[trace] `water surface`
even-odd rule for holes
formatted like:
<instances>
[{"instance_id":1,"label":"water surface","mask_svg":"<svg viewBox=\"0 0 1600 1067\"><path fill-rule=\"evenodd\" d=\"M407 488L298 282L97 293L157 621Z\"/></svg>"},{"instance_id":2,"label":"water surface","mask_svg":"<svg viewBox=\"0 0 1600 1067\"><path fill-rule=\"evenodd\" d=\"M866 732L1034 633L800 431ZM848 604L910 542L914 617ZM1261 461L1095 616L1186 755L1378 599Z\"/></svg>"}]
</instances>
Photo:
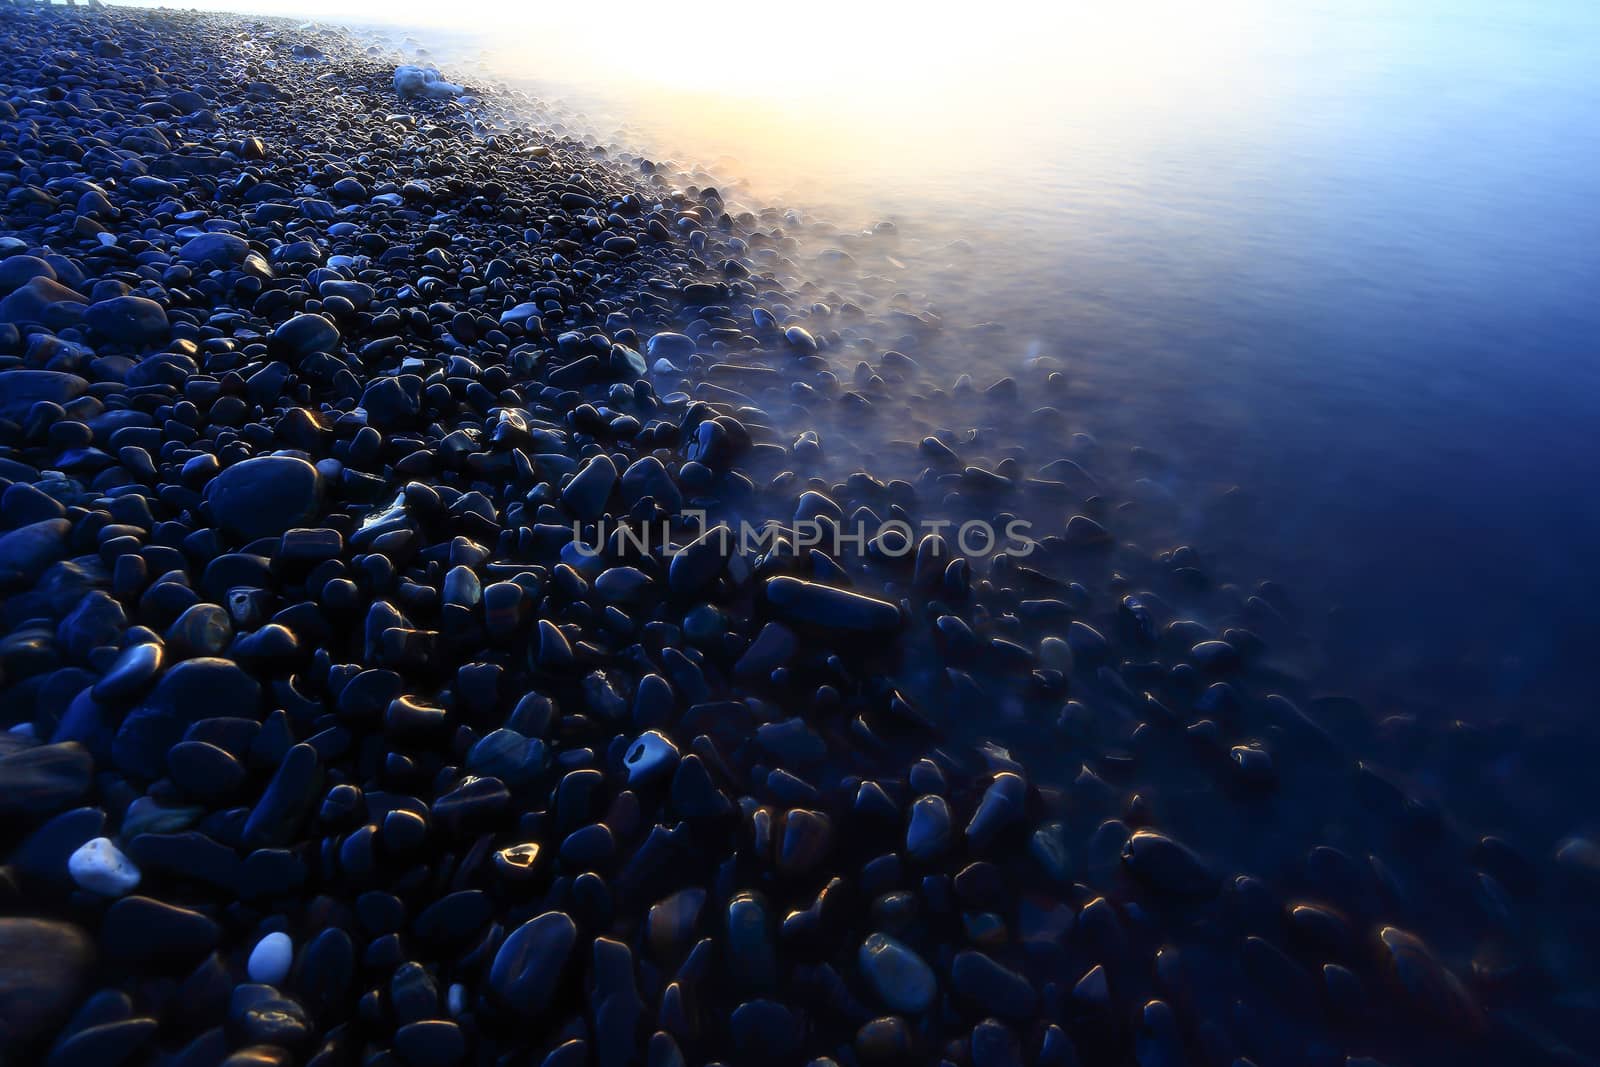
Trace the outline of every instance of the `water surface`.
<instances>
[{"instance_id":1,"label":"water surface","mask_svg":"<svg viewBox=\"0 0 1600 1067\"><path fill-rule=\"evenodd\" d=\"M1598 536L1600 293L1600 7L1574 0L1539 3L1226 2L1037 5L1011 0L908 19L884 5L825 3L767 8L712 1L681 10L631 3L551 9L485 2L440 6L351 2L316 14L412 31L450 71L486 72L535 89L571 130L612 148L671 160L740 207L794 208L797 275L828 293L831 248L848 248L885 303L937 313L947 328L913 353L932 377L970 374L979 388L1039 355L1061 359L1070 383L1059 420L1013 430L1040 463L1060 454L1073 432L1093 434L1108 472L1139 478L1169 511L1172 543L1192 542L1236 581L1281 580L1317 619L1321 671L1379 707L1438 719L1581 725L1593 706L1588 663L1600 638L1590 557ZM915 426L881 420L836 428L887 474L917 459L891 447ZM886 218L900 229L893 246L852 238ZM950 420L996 418L950 405Z\"/></svg>"},{"instance_id":2,"label":"water surface","mask_svg":"<svg viewBox=\"0 0 1600 1067\"><path fill-rule=\"evenodd\" d=\"M1317 611L1338 611L1326 636L1352 686L1409 710L1465 718L1583 715L1591 706L1584 664L1599 635L1588 556L1600 527L1595 485L1600 339L1600 107L1600 10L1584 3L1335 3L1133 4L1114 14L1083 6L986 5L991 17L933 15L913 26L881 12L826 4L743 18L714 4L678 21L643 16L596 32L556 15L480 42L491 69L529 81L601 139L687 163L742 203L796 205L845 232L892 218L903 236L888 280L954 325L999 323L979 341L945 339L918 357L985 384L1041 352L1064 360L1073 386L1057 441L1086 430L1110 453L1141 445L1163 458L1151 477L1179 503L1194 543L1225 558L1238 578L1277 577ZM1236 485L1254 504L1219 520L1208 504Z\"/></svg>"}]
</instances>

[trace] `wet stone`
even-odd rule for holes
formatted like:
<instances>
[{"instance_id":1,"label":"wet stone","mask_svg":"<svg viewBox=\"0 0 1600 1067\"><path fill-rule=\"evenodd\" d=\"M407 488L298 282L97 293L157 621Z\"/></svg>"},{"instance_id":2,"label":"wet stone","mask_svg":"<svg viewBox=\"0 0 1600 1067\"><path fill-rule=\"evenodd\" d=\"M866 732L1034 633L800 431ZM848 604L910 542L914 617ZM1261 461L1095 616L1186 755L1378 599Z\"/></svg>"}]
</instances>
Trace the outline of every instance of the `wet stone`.
<instances>
[{"instance_id":1,"label":"wet stone","mask_svg":"<svg viewBox=\"0 0 1600 1067\"><path fill-rule=\"evenodd\" d=\"M1202 896L1215 892L1218 887L1217 877L1202 860L1186 847L1156 831L1140 830L1130 836L1123 849L1123 862L1132 873L1155 888L1177 896Z\"/></svg>"},{"instance_id":2,"label":"wet stone","mask_svg":"<svg viewBox=\"0 0 1600 1067\"><path fill-rule=\"evenodd\" d=\"M32 584L48 566L66 554L66 539L72 526L65 518L43 520L0 534L0 590L23 588ZM1 383L16 372L0 374Z\"/></svg>"},{"instance_id":3,"label":"wet stone","mask_svg":"<svg viewBox=\"0 0 1600 1067\"><path fill-rule=\"evenodd\" d=\"M189 239L178 250L178 257L185 262L198 266L219 268L233 266L243 262L250 251L249 243L235 235L221 232L203 234Z\"/></svg>"},{"instance_id":4,"label":"wet stone","mask_svg":"<svg viewBox=\"0 0 1600 1067\"><path fill-rule=\"evenodd\" d=\"M539 1017L549 1008L577 939L577 926L569 916L561 912L548 912L526 922L508 935L495 955L488 977L488 987L503 1006L525 1017Z\"/></svg>"},{"instance_id":5,"label":"wet stone","mask_svg":"<svg viewBox=\"0 0 1600 1067\"><path fill-rule=\"evenodd\" d=\"M166 339L172 330L164 307L155 301L135 296L121 296L91 304L85 312L84 321L91 329L109 340L136 347L155 343Z\"/></svg>"},{"instance_id":6,"label":"wet stone","mask_svg":"<svg viewBox=\"0 0 1600 1067\"><path fill-rule=\"evenodd\" d=\"M158 778L166 768L166 752L181 740L188 726L225 708L231 714L256 716L260 698L260 684L230 661L213 658L196 658L176 665L166 672L144 700L129 713L117 731L112 746L112 756L122 770L148 778Z\"/></svg>"},{"instance_id":7,"label":"wet stone","mask_svg":"<svg viewBox=\"0 0 1600 1067\"><path fill-rule=\"evenodd\" d=\"M325 353L337 351L340 340L339 330L331 321L322 315L302 314L289 319L274 330L271 337L273 348L291 360L302 358L314 353Z\"/></svg>"},{"instance_id":8,"label":"wet stone","mask_svg":"<svg viewBox=\"0 0 1600 1067\"><path fill-rule=\"evenodd\" d=\"M206 488L206 501L220 528L242 541L281 536L287 530L310 523L316 516L321 494L321 479L314 467L303 460L285 456L267 456L247 460L227 467Z\"/></svg>"},{"instance_id":9,"label":"wet stone","mask_svg":"<svg viewBox=\"0 0 1600 1067\"><path fill-rule=\"evenodd\" d=\"M64 922L20 917L0 917L0 958L6 962L0 969L0 1050L10 1055L65 1022L88 981L95 956L93 941L81 928Z\"/></svg>"},{"instance_id":10,"label":"wet stone","mask_svg":"<svg viewBox=\"0 0 1600 1067\"><path fill-rule=\"evenodd\" d=\"M898 608L893 604L864 595L787 577L769 578L766 584L766 598L785 621L824 629L864 635L890 634L900 628L901 620Z\"/></svg>"},{"instance_id":11,"label":"wet stone","mask_svg":"<svg viewBox=\"0 0 1600 1067\"><path fill-rule=\"evenodd\" d=\"M996 962L988 956L975 950L963 950L954 957L950 970L951 981L957 993L985 1013L1005 1018L1027 1019L1037 1010L1038 995L1026 978Z\"/></svg>"},{"instance_id":12,"label":"wet stone","mask_svg":"<svg viewBox=\"0 0 1600 1067\"><path fill-rule=\"evenodd\" d=\"M931 968L911 948L880 932L869 936L863 943L858 954L861 971L884 1004L894 1011L919 1015L931 1006L937 994L937 980Z\"/></svg>"},{"instance_id":13,"label":"wet stone","mask_svg":"<svg viewBox=\"0 0 1600 1067\"><path fill-rule=\"evenodd\" d=\"M88 751L76 743L38 745L0 738L0 818L26 825L36 823L79 804L89 792L94 768L93 760Z\"/></svg>"},{"instance_id":14,"label":"wet stone","mask_svg":"<svg viewBox=\"0 0 1600 1067\"><path fill-rule=\"evenodd\" d=\"M100 935L100 945L107 955L115 959L162 969L180 968L192 964L216 946L222 935L218 923L200 912L142 896L127 896L116 902L105 914Z\"/></svg>"},{"instance_id":15,"label":"wet stone","mask_svg":"<svg viewBox=\"0 0 1600 1067\"><path fill-rule=\"evenodd\" d=\"M905 842L907 855L920 862L930 862L942 856L951 847L953 831L948 805L943 797L936 795L926 795L919 798L912 804Z\"/></svg>"},{"instance_id":16,"label":"wet stone","mask_svg":"<svg viewBox=\"0 0 1600 1067\"><path fill-rule=\"evenodd\" d=\"M289 749L243 826L243 840L253 847L279 846L292 841L301 823L313 808L323 780L321 761L315 749L306 744L298 744Z\"/></svg>"}]
</instances>

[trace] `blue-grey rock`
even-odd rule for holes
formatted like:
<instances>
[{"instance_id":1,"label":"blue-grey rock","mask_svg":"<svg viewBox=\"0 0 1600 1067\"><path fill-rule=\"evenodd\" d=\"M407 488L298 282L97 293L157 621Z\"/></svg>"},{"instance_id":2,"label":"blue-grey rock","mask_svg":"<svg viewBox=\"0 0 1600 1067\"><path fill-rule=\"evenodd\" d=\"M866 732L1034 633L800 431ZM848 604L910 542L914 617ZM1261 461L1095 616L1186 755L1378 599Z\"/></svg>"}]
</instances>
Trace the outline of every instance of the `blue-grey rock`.
<instances>
[{"instance_id":1,"label":"blue-grey rock","mask_svg":"<svg viewBox=\"0 0 1600 1067\"><path fill-rule=\"evenodd\" d=\"M784 576L768 578L765 588L768 603L788 622L859 635L884 635L900 629L901 617L898 607L892 603L825 585Z\"/></svg>"},{"instance_id":2,"label":"blue-grey rock","mask_svg":"<svg viewBox=\"0 0 1600 1067\"><path fill-rule=\"evenodd\" d=\"M106 955L117 961L163 969L180 969L191 965L216 947L222 931L215 921L200 912L142 896L128 896L120 899L106 911L101 927L100 944Z\"/></svg>"},{"instance_id":3,"label":"blue-grey rock","mask_svg":"<svg viewBox=\"0 0 1600 1067\"><path fill-rule=\"evenodd\" d=\"M177 664L164 674L149 695L122 722L112 743L112 756L121 770L149 779L160 777L166 772L166 753L180 741L190 724L221 712L253 718L259 716L260 684L232 662L215 658L196 658Z\"/></svg>"},{"instance_id":4,"label":"blue-grey rock","mask_svg":"<svg viewBox=\"0 0 1600 1067\"><path fill-rule=\"evenodd\" d=\"M95 959L94 943L82 929L69 923L38 918L4 917L0 919L0 991L0 1054L8 1058L38 1037L48 1034L65 1021L88 982Z\"/></svg>"},{"instance_id":5,"label":"blue-grey rock","mask_svg":"<svg viewBox=\"0 0 1600 1067\"><path fill-rule=\"evenodd\" d=\"M624 765L627 771L629 786L637 788L652 785L666 780L676 771L680 756L677 746L667 737L655 730L649 730L642 734L630 745L624 758Z\"/></svg>"},{"instance_id":6,"label":"blue-grey rock","mask_svg":"<svg viewBox=\"0 0 1600 1067\"><path fill-rule=\"evenodd\" d=\"M609 456L603 453L593 457L578 471L562 492L562 501L575 516L586 521L592 521L601 517L604 513L606 503L618 478L616 467Z\"/></svg>"},{"instance_id":7,"label":"blue-grey rock","mask_svg":"<svg viewBox=\"0 0 1600 1067\"><path fill-rule=\"evenodd\" d=\"M912 805L906 836L906 853L919 862L929 862L941 856L949 849L953 834L948 804L942 796L930 794L918 798Z\"/></svg>"},{"instance_id":8,"label":"blue-grey rock","mask_svg":"<svg viewBox=\"0 0 1600 1067\"><path fill-rule=\"evenodd\" d=\"M503 1007L526 1019L541 1017L550 1006L577 940L578 930L572 918L562 911L551 911L528 920L505 938L490 967L487 984L490 992Z\"/></svg>"},{"instance_id":9,"label":"blue-grey rock","mask_svg":"<svg viewBox=\"0 0 1600 1067\"><path fill-rule=\"evenodd\" d=\"M54 330L66 328L81 320L88 301L82 294L54 280L40 276L31 279L0 301L0 322L18 325L39 324Z\"/></svg>"},{"instance_id":10,"label":"blue-grey rock","mask_svg":"<svg viewBox=\"0 0 1600 1067\"><path fill-rule=\"evenodd\" d=\"M94 764L91 754L79 744L71 742L41 745L4 738L0 743L0 819L29 826L82 803L91 786Z\"/></svg>"},{"instance_id":11,"label":"blue-grey rock","mask_svg":"<svg viewBox=\"0 0 1600 1067\"><path fill-rule=\"evenodd\" d=\"M685 361L696 352L696 345L693 339L684 334L672 332L663 332L653 335L648 341L645 354L652 360L665 359L677 362Z\"/></svg>"},{"instance_id":12,"label":"blue-grey rock","mask_svg":"<svg viewBox=\"0 0 1600 1067\"><path fill-rule=\"evenodd\" d=\"M225 268L242 264L250 252L249 244L242 238L230 233L214 232L199 235L188 240L178 249L178 258L183 262L198 266Z\"/></svg>"},{"instance_id":13,"label":"blue-grey rock","mask_svg":"<svg viewBox=\"0 0 1600 1067\"><path fill-rule=\"evenodd\" d=\"M0 418L19 420L26 415L35 403L42 401L63 405L86 392L89 383L78 375L56 370L45 370L14 367L0 373Z\"/></svg>"},{"instance_id":14,"label":"blue-grey rock","mask_svg":"<svg viewBox=\"0 0 1600 1067\"><path fill-rule=\"evenodd\" d=\"M644 456L631 463L621 475L619 489L623 502L630 507L646 496L653 498L658 507L669 514L677 513L682 507L682 495L665 466L654 456Z\"/></svg>"},{"instance_id":15,"label":"blue-grey rock","mask_svg":"<svg viewBox=\"0 0 1600 1067\"><path fill-rule=\"evenodd\" d=\"M1038 994L1024 976L1003 966L981 952L969 949L957 953L951 965L951 982L958 994L987 1014L1010 1019L1029 1019L1037 1012Z\"/></svg>"},{"instance_id":16,"label":"blue-grey rock","mask_svg":"<svg viewBox=\"0 0 1600 1067\"><path fill-rule=\"evenodd\" d=\"M94 700L112 703L124 703L135 699L142 695L154 681L165 663L164 649L160 644L149 642L130 645L121 652L102 678L94 685L92 693Z\"/></svg>"},{"instance_id":17,"label":"blue-grey rock","mask_svg":"<svg viewBox=\"0 0 1600 1067\"><path fill-rule=\"evenodd\" d=\"M95 302L86 309L83 320L93 331L112 341L135 346L152 344L165 340L172 331L165 308L154 300L128 295Z\"/></svg>"},{"instance_id":18,"label":"blue-grey rock","mask_svg":"<svg viewBox=\"0 0 1600 1067\"><path fill-rule=\"evenodd\" d=\"M293 360L317 353L332 353L337 351L340 341L340 332L331 320L322 315L314 314L301 314L293 317L278 326L271 335L272 348Z\"/></svg>"},{"instance_id":19,"label":"blue-grey rock","mask_svg":"<svg viewBox=\"0 0 1600 1067\"><path fill-rule=\"evenodd\" d=\"M321 479L315 467L301 459L287 456L267 456L245 460L227 467L208 484L205 496L206 503L219 527L231 536L243 541L272 536L280 536L289 529L306 525L315 519L322 493Z\"/></svg>"},{"instance_id":20,"label":"blue-grey rock","mask_svg":"<svg viewBox=\"0 0 1600 1067\"><path fill-rule=\"evenodd\" d=\"M71 524L64 518L56 518L30 524L0 535L0 590L14 590L32 585L49 565L66 556ZM1 382L12 372L0 373Z\"/></svg>"},{"instance_id":21,"label":"blue-grey rock","mask_svg":"<svg viewBox=\"0 0 1600 1067\"><path fill-rule=\"evenodd\" d=\"M0 257L0 295L6 295L35 278L42 277L53 281L58 279L56 272L47 260L36 256L21 254Z\"/></svg>"},{"instance_id":22,"label":"blue-grey rock","mask_svg":"<svg viewBox=\"0 0 1600 1067\"><path fill-rule=\"evenodd\" d=\"M858 964L869 985L890 1010L910 1014L920 1014L931 1007L937 994L937 980L931 967L914 951L899 941L882 933L874 933L866 938L858 951Z\"/></svg>"}]
</instances>

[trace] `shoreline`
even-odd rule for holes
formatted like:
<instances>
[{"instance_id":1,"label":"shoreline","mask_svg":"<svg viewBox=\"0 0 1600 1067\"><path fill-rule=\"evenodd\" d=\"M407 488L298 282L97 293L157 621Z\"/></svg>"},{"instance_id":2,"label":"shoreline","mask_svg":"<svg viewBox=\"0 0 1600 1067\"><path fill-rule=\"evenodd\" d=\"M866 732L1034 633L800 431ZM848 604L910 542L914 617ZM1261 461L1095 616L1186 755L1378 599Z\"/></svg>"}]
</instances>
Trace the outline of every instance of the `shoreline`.
<instances>
[{"instance_id":1,"label":"shoreline","mask_svg":"<svg viewBox=\"0 0 1600 1067\"><path fill-rule=\"evenodd\" d=\"M1600 854L1581 837L1539 861L1457 826L1422 794L1361 759L1384 723L1318 692L1273 657L1295 646L1294 606L1270 582L1249 591L1214 580L1193 548L1133 552L1082 451L975 462L957 435L914 442L923 476L880 480L833 446L835 428L894 420L917 361L881 342L845 376L872 313L799 278L782 212L727 213L721 197L539 130L518 98L396 98L395 63L340 30L304 35L281 19L107 9L5 13L38 37L0 62L12 129L0 264L0 553L6 712L0 757L8 871L0 944L23 963L0 982L0 1051L88 1056L108 1041L140 1063L185 1049L185 1062L324 1062L685 1062L1030 1063L1331 1062L1368 1054L1421 1063L1562 1050L1447 922L1435 947L1415 864L1442 864L1445 910L1480 898L1518 910L1529 880L1565 895ZM1059 515L1033 556L965 557L942 538L732 550L689 513L712 521L868 522ZM1061 371L1044 360L969 392L1046 414ZM585 551L572 530L666 521L674 541ZM885 338L943 328L914 307L883 319ZM994 739L1044 724L1053 752L1011 751Z\"/></svg>"}]
</instances>

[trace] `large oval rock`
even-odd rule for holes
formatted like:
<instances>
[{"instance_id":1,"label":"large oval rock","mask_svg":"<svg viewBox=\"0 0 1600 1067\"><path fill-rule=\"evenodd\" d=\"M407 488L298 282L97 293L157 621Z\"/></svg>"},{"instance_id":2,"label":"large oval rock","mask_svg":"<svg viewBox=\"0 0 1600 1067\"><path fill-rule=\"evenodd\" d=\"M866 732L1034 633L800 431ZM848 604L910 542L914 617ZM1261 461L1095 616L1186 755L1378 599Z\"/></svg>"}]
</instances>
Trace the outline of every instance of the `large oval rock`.
<instances>
[{"instance_id":1,"label":"large oval rock","mask_svg":"<svg viewBox=\"0 0 1600 1067\"><path fill-rule=\"evenodd\" d=\"M78 999L93 964L93 946L88 936L78 927L61 922L27 918L0 918L0 1031L0 1056L7 1062L26 1042L51 1031L63 1021Z\"/></svg>"},{"instance_id":2,"label":"large oval rock","mask_svg":"<svg viewBox=\"0 0 1600 1067\"><path fill-rule=\"evenodd\" d=\"M89 306L84 315L85 323L97 333L113 341L136 346L165 340L170 334L171 329L165 309L157 302L146 298L128 295L99 301Z\"/></svg>"},{"instance_id":3,"label":"large oval rock","mask_svg":"<svg viewBox=\"0 0 1600 1067\"><path fill-rule=\"evenodd\" d=\"M1135 832L1124 846L1122 855L1125 866L1136 876L1153 887L1176 896L1205 896L1215 891L1218 883L1217 876L1201 859L1185 846L1153 830L1142 829Z\"/></svg>"},{"instance_id":4,"label":"large oval rock","mask_svg":"<svg viewBox=\"0 0 1600 1067\"><path fill-rule=\"evenodd\" d=\"M65 555L71 525L65 517L39 521L0 535L0 591L30 586L47 567ZM0 373L0 379L9 376Z\"/></svg>"},{"instance_id":5,"label":"large oval rock","mask_svg":"<svg viewBox=\"0 0 1600 1067\"><path fill-rule=\"evenodd\" d=\"M562 911L546 912L526 922L506 938L497 953L490 969L489 988L502 1004L520 1015L538 1017L549 1006L577 938L577 927L572 918Z\"/></svg>"},{"instance_id":6,"label":"large oval rock","mask_svg":"<svg viewBox=\"0 0 1600 1067\"><path fill-rule=\"evenodd\" d=\"M337 350L340 340L339 329L328 319L318 314L302 314L289 319L276 328L271 336L273 348L288 356L300 357L316 353L330 353Z\"/></svg>"},{"instance_id":7,"label":"large oval rock","mask_svg":"<svg viewBox=\"0 0 1600 1067\"><path fill-rule=\"evenodd\" d=\"M8 294L17 288L37 277L44 277L50 280L56 280L57 274L49 262L39 257L21 254L9 256L0 261L0 294Z\"/></svg>"},{"instance_id":8,"label":"large oval rock","mask_svg":"<svg viewBox=\"0 0 1600 1067\"><path fill-rule=\"evenodd\" d=\"M931 967L909 947L883 933L874 933L866 938L859 950L858 960L861 971L880 998L891 1010L911 1014L920 1014L931 1006L937 993L937 981Z\"/></svg>"},{"instance_id":9,"label":"large oval rock","mask_svg":"<svg viewBox=\"0 0 1600 1067\"><path fill-rule=\"evenodd\" d=\"M24 369L7 369L0 377L0 418L20 420L35 403L43 400L62 405L83 394L88 389L88 383L80 376L59 371Z\"/></svg>"},{"instance_id":10,"label":"large oval rock","mask_svg":"<svg viewBox=\"0 0 1600 1067\"><path fill-rule=\"evenodd\" d=\"M220 939L221 929L215 921L200 912L143 896L129 896L121 899L106 910L101 929L101 944L107 955L116 960L162 969L184 969L211 951Z\"/></svg>"},{"instance_id":11,"label":"large oval rock","mask_svg":"<svg viewBox=\"0 0 1600 1067\"><path fill-rule=\"evenodd\" d=\"M320 477L312 465L298 458L285 456L266 456L243 461L227 468L209 483L206 492L207 503L218 526L228 534L245 541L271 536L281 536L286 530L309 524L316 517L321 491Z\"/></svg>"},{"instance_id":12,"label":"large oval rock","mask_svg":"<svg viewBox=\"0 0 1600 1067\"><path fill-rule=\"evenodd\" d=\"M89 791L94 770L93 760L88 751L76 743L40 745L27 744L10 750L0 749L0 821L34 823L77 805Z\"/></svg>"},{"instance_id":13,"label":"large oval rock","mask_svg":"<svg viewBox=\"0 0 1600 1067\"><path fill-rule=\"evenodd\" d=\"M50 278L37 275L0 301L0 322L16 324L39 323L51 329L60 329L72 324L81 318L87 299L76 291Z\"/></svg>"},{"instance_id":14,"label":"large oval rock","mask_svg":"<svg viewBox=\"0 0 1600 1067\"><path fill-rule=\"evenodd\" d=\"M179 249L178 256L184 263L222 268L234 266L243 262L250 252L250 247L244 239L229 233L206 233L190 239Z\"/></svg>"}]
</instances>

